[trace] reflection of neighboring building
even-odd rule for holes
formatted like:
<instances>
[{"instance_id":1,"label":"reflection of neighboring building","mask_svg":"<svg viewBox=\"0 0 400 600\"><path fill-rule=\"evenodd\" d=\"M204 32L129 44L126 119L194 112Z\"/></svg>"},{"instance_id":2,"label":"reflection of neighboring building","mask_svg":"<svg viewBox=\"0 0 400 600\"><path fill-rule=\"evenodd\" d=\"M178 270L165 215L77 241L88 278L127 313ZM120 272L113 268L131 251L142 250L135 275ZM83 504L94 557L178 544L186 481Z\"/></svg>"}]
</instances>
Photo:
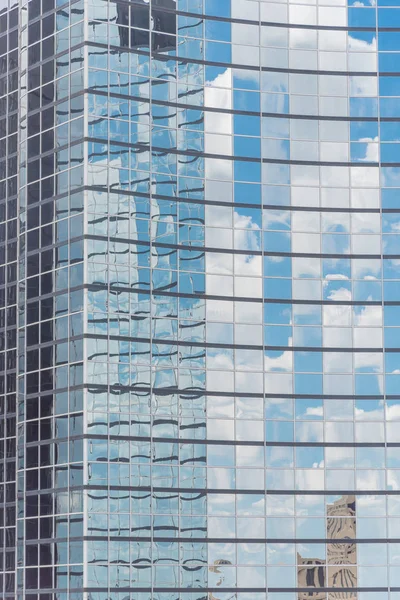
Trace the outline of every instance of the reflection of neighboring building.
<instances>
[{"instance_id":1,"label":"reflection of neighboring building","mask_svg":"<svg viewBox=\"0 0 400 600\"><path fill-rule=\"evenodd\" d=\"M298 600L326 600L326 591L317 588L342 588L347 589L357 587L356 546L353 541L356 537L356 518L355 495L343 496L327 507L327 519L326 536L328 540L338 540L338 543L327 543L327 560L320 559L304 558L298 553L297 558L297 587L304 590L298 593ZM346 591L344 592L331 592L328 596L329 600L356 600L356 593ZM346 540L351 540L347 544ZM309 588L306 592L304 588Z\"/></svg>"},{"instance_id":2,"label":"reflection of neighboring building","mask_svg":"<svg viewBox=\"0 0 400 600\"><path fill-rule=\"evenodd\" d=\"M357 585L357 570L356 566L325 566L325 561L318 559L304 559L298 554L297 579L297 586L300 588L310 588L306 591L302 591L298 593L298 600L326 600L326 595L325 588L355 588ZM344 592L331 592L329 595L329 600L356 600L356 593L346 591Z\"/></svg>"},{"instance_id":3,"label":"reflection of neighboring building","mask_svg":"<svg viewBox=\"0 0 400 600\"><path fill-rule=\"evenodd\" d=\"M224 581L224 577L223 572L220 567L225 566L232 566L232 564L229 560L223 559L219 559L212 562L214 563L209 566L209 569L208 569L210 573L221 574L220 578L216 584L218 587L222 585ZM218 599L214 597L214 596L210 591L209 595L208 600L218 600Z\"/></svg>"},{"instance_id":4,"label":"reflection of neighboring building","mask_svg":"<svg viewBox=\"0 0 400 600\"><path fill-rule=\"evenodd\" d=\"M170 37L176 34L176 14L168 11L177 7L174 0L153 0L152 7L152 28L153 32L152 37L152 49L156 51L168 51L175 48L175 39Z\"/></svg>"},{"instance_id":5,"label":"reflection of neighboring building","mask_svg":"<svg viewBox=\"0 0 400 600\"><path fill-rule=\"evenodd\" d=\"M228 560L222 559L217 559L219 560L215 560L213 564L209 567L209 571L215 573L221 573L221 569L218 567L222 566L231 565L233 564Z\"/></svg>"},{"instance_id":6,"label":"reflection of neighboring building","mask_svg":"<svg viewBox=\"0 0 400 600\"><path fill-rule=\"evenodd\" d=\"M150 41L149 18L151 21L151 46L152 50L160 52L174 50L176 47L176 38L172 37L176 35L176 13L172 11L177 8L174 0L153 0L151 6L143 0L135 0L131 4L117 4L117 10L116 21L119 26L120 45L123 47L138 48L142 47L145 48L150 46Z\"/></svg>"},{"instance_id":7,"label":"reflection of neighboring building","mask_svg":"<svg viewBox=\"0 0 400 600\"><path fill-rule=\"evenodd\" d=\"M303 558L298 553L297 558L297 586L300 588L326 588L325 560L317 559L309 559ZM304 600L308 599L319 600L325 600L326 595L325 591L313 591L299 592L298 596L298 600Z\"/></svg>"}]
</instances>

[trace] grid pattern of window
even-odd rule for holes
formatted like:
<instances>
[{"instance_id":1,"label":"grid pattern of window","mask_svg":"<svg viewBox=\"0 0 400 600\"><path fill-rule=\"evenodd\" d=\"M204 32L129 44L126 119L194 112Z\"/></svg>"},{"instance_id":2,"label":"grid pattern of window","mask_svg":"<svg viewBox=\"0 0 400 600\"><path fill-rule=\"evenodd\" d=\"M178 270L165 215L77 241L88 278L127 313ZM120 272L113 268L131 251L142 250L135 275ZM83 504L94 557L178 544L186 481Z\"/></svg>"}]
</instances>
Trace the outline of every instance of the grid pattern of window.
<instances>
[{"instance_id":1,"label":"grid pattern of window","mask_svg":"<svg viewBox=\"0 0 400 600\"><path fill-rule=\"evenodd\" d=\"M0 3L0 573L0 596L15 598L16 497L16 373L17 317L17 183L18 73L18 13L17 2L6 0Z\"/></svg>"},{"instance_id":2,"label":"grid pattern of window","mask_svg":"<svg viewBox=\"0 0 400 600\"><path fill-rule=\"evenodd\" d=\"M4 596L24 600L400 600L400 125L400 8L392 1L155 0L20 0L18 11L11 8L0 14L0 103L6 98L0 176L6 228L3 287L7 290L4 351L5 384L4 477ZM15 392L18 398L17 493L11 488L15 477ZM12 561L13 508L17 496L17 564ZM16 100L20 85L18 162ZM18 249L15 197L19 192ZM4 284L18 280L18 290ZM19 307L17 340L15 305Z\"/></svg>"},{"instance_id":3,"label":"grid pattern of window","mask_svg":"<svg viewBox=\"0 0 400 600\"><path fill-rule=\"evenodd\" d=\"M59 8L53 0L33 0L20 4L20 105L19 188L19 278L18 393L19 401L18 424L18 538L17 597L29 600L82 599L83 580L83 235L84 176L83 163L83 2L71 2Z\"/></svg>"}]
</instances>

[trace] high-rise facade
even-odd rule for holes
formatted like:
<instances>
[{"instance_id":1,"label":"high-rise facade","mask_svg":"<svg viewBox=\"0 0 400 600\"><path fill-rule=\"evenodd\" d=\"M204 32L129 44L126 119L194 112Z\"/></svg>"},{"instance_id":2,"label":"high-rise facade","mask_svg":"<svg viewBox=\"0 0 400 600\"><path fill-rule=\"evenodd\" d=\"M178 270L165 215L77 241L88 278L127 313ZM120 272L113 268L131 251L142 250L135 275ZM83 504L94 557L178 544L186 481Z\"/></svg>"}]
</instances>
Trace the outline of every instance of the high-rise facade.
<instances>
[{"instance_id":1,"label":"high-rise facade","mask_svg":"<svg viewBox=\"0 0 400 600\"><path fill-rule=\"evenodd\" d=\"M268 0L0 0L0 598L21 600L400 600L400 7L395 0L310 0L283 2Z\"/></svg>"}]
</instances>

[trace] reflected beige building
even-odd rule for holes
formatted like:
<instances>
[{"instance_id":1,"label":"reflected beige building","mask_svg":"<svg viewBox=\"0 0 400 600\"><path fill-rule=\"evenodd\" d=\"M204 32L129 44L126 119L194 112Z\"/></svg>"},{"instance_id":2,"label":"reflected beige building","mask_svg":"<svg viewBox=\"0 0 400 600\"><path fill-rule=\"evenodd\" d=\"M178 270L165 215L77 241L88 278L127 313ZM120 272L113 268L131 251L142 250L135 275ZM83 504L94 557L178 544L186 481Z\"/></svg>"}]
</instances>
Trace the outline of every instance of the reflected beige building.
<instances>
[{"instance_id":1,"label":"reflected beige building","mask_svg":"<svg viewBox=\"0 0 400 600\"><path fill-rule=\"evenodd\" d=\"M346 495L327 506L326 539L335 541L327 544L327 560L304 558L297 553L297 587L310 589L298 593L298 600L357 600L357 593L348 591L328 593L320 588L339 588L348 589L357 587L356 546L353 541L356 537L356 508L354 495Z\"/></svg>"}]
</instances>

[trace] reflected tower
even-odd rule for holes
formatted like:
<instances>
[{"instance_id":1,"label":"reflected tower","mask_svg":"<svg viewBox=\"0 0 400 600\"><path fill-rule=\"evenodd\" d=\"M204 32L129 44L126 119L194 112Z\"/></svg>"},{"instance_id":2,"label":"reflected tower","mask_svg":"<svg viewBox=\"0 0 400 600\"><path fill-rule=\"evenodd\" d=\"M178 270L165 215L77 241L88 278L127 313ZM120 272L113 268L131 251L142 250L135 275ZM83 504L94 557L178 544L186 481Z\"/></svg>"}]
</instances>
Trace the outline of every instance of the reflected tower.
<instances>
[{"instance_id":1,"label":"reflected tower","mask_svg":"<svg viewBox=\"0 0 400 600\"><path fill-rule=\"evenodd\" d=\"M400 0L381 0L0 0L0 598L21 600L400 600L400 342L400 111Z\"/></svg>"},{"instance_id":2,"label":"reflected tower","mask_svg":"<svg viewBox=\"0 0 400 600\"><path fill-rule=\"evenodd\" d=\"M298 594L298 600L307 600L308 598L316 600L326 600L326 588L332 588L329 596L329 600L357 600L357 594L354 589L358 587L357 583L356 524L355 496L342 496L327 505L326 531L327 547L326 560L319 558L303 558L298 552L297 559L298 568L297 577L297 586L304 589ZM334 591L335 587L342 591Z\"/></svg>"}]
</instances>

